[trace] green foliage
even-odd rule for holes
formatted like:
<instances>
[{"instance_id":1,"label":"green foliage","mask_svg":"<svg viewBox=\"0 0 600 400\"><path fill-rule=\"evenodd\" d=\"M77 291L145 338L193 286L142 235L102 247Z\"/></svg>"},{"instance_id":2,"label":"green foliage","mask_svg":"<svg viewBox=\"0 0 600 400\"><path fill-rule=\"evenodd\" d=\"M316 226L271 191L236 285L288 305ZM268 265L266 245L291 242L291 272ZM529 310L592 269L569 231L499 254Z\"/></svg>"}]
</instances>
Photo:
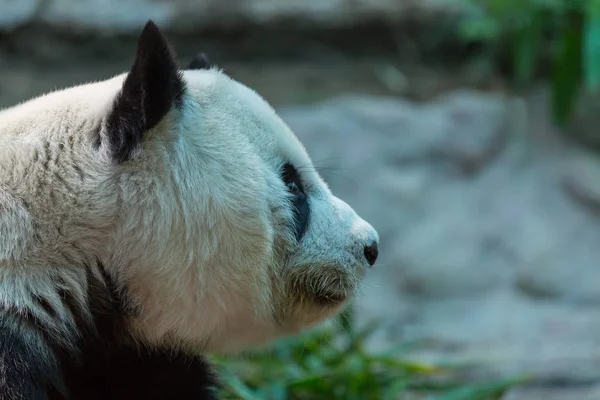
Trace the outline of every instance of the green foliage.
<instances>
[{"instance_id":1,"label":"green foliage","mask_svg":"<svg viewBox=\"0 0 600 400\"><path fill-rule=\"evenodd\" d=\"M476 11L459 25L461 38L468 41L481 41L489 45L492 51L506 51L503 45L507 43L516 84L524 84L532 81L540 68L548 69L552 90L552 109L556 122L560 124L566 123L571 116L581 90L595 92L600 89L600 0L464 0L471 4Z\"/></svg>"},{"instance_id":2,"label":"green foliage","mask_svg":"<svg viewBox=\"0 0 600 400\"><path fill-rule=\"evenodd\" d=\"M280 342L267 351L229 358L221 357L215 358L225 385L223 396L227 399L254 400L332 400L336 399L353 400L397 400L407 398L408 393L420 395L419 399L442 400L481 400L496 399L522 380L512 379L469 386L452 380L444 379L447 369L403 360L392 350L378 355L365 350L365 341L375 328L374 324L360 331L354 329L348 313L335 326L322 329Z\"/></svg>"}]
</instances>

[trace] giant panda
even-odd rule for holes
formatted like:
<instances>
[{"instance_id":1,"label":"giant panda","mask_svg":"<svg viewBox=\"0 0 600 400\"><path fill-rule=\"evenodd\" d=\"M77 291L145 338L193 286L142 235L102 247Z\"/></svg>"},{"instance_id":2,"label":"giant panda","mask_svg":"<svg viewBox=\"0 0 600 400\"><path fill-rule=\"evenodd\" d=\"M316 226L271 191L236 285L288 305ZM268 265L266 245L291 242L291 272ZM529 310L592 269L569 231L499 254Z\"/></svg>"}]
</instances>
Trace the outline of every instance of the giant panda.
<instances>
[{"instance_id":1,"label":"giant panda","mask_svg":"<svg viewBox=\"0 0 600 400\"><path fill-rule=\"evenodd\" d=\"M353 296L378 255L378 232L347 204L333 195L314 168L307 152L291 130L258 94L202 59L189 69L180 68L169 43L152 20L141 31L132 69L113 78L55 91L0 111L0 398L33 400L156 399L217 399L213 388L219 381L204 355L216 352L236 352L300 332L337 314Z\"/></svg>"}]
</instances>

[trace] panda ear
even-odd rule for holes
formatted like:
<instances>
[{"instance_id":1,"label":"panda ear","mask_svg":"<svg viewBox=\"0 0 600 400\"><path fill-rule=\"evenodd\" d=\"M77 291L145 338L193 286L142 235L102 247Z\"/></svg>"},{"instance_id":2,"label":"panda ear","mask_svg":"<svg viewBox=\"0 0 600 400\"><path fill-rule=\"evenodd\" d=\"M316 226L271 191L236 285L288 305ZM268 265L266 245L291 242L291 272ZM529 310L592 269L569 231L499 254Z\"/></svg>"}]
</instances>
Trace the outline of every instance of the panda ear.
<instances>
[{"instance_id":1,"label":"panda ear","mask_svg":"<svg viewBox=\"0 0 600 400\"><path fill-rule=\"evenodd\" d=\"M173 107L181 102L185 86L175 55L167 41L158 28L152 21L148 21L139 38L136 57L132 67L125 79L121 89L114 102L113 107L107 118L105 139L113 160L120 162L130 159L135 151L141 148L144 134L158 124Z\"/></svg>"},{"instance_id":2,"label":"panda ear","mask_svg":"<svg viewBox=\"0 0 600 400\"><path fill-rule=\"evenodd\" d=\"M196 55L189 65L187 69L190 70L196 70L209 69L212 67L212 63L206 54L201 52Z\"/></svg>"}]
</instances>

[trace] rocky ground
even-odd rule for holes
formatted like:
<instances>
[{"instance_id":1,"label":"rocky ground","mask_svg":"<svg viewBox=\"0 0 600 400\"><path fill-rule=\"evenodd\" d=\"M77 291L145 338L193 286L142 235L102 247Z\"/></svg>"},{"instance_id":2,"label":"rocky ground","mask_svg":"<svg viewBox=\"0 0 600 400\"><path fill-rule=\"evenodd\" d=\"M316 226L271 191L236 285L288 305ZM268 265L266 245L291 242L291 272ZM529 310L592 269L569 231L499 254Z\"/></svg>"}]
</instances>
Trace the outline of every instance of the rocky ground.
<instances>
[{"instance_id":1,"label":"rocky ground","mask_svg":"<svg viewBox=\"0 0 600 400\"><path fill-rule=\"evenodd\" d=\"M600 399L600 190L600 163L594 154L563 139L549 123L546 91L536 87L521 98L509 97L492 82L479 83L471 71L391 64L387 60L330 58L326 61L231 62L224 66L230 73L265 95L298 134L335 193L345 199L378 228L382 239L380 264L374 269L358 302L358 319L381 318L384 325L372 342L379 349L399 343L412 343L408 356L421 359L470 365L473 376L497 376L522 372L535 372L534 385L511 392L505 399ZM56 87L110 76L128 67L128 57L113 60L90 57L78 61L57 53L50 64L37 58L4 53L0 59L0 106L5 106Z\"/></svg>"}]
</instances>

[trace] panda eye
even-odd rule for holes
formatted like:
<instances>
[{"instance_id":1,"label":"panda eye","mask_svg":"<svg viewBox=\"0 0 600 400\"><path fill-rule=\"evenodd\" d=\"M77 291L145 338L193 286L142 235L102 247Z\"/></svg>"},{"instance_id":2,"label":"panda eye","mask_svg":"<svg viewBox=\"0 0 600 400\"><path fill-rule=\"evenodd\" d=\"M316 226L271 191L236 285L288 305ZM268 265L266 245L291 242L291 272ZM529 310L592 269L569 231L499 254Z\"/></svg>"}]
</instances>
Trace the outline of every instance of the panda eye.
<instances>
[{"instance_id":1,"label":"panda eye","mask_svg":"<svg viewBox=\"0 0 600 400\"><path fill-rule=\"evenodd\" d=\"M308 200L299 174L297 170L293 165L287 163L282 167L281 176L283 181L292 197L290 200L292 210L294 215L293 228L296 239L300 241L307 229L310 216L310 209Z\"/></svg>"},{"instance_id":2,"label":"panda eye","mask_svg":"<svg viewBox=\"0 0 600 400\"><path fill-rule=\"evenodd\" d=\"M300 195L301 193L301 191L295 181L288 183L287 186L290 193L296 196Z\"/></svg>"},{"instance_id":3,"label":"panda eye","mask_svg":"<svg viewBox=\"0 0 600 400\"><path fill-rule=\"evenodd\" d=\"M298 172L295 167L288 163L284 165L282 172L282 179L288 190L292 195L296 196L300 196L304 195L304 189Z\"/></svg>"}]
</instances>

